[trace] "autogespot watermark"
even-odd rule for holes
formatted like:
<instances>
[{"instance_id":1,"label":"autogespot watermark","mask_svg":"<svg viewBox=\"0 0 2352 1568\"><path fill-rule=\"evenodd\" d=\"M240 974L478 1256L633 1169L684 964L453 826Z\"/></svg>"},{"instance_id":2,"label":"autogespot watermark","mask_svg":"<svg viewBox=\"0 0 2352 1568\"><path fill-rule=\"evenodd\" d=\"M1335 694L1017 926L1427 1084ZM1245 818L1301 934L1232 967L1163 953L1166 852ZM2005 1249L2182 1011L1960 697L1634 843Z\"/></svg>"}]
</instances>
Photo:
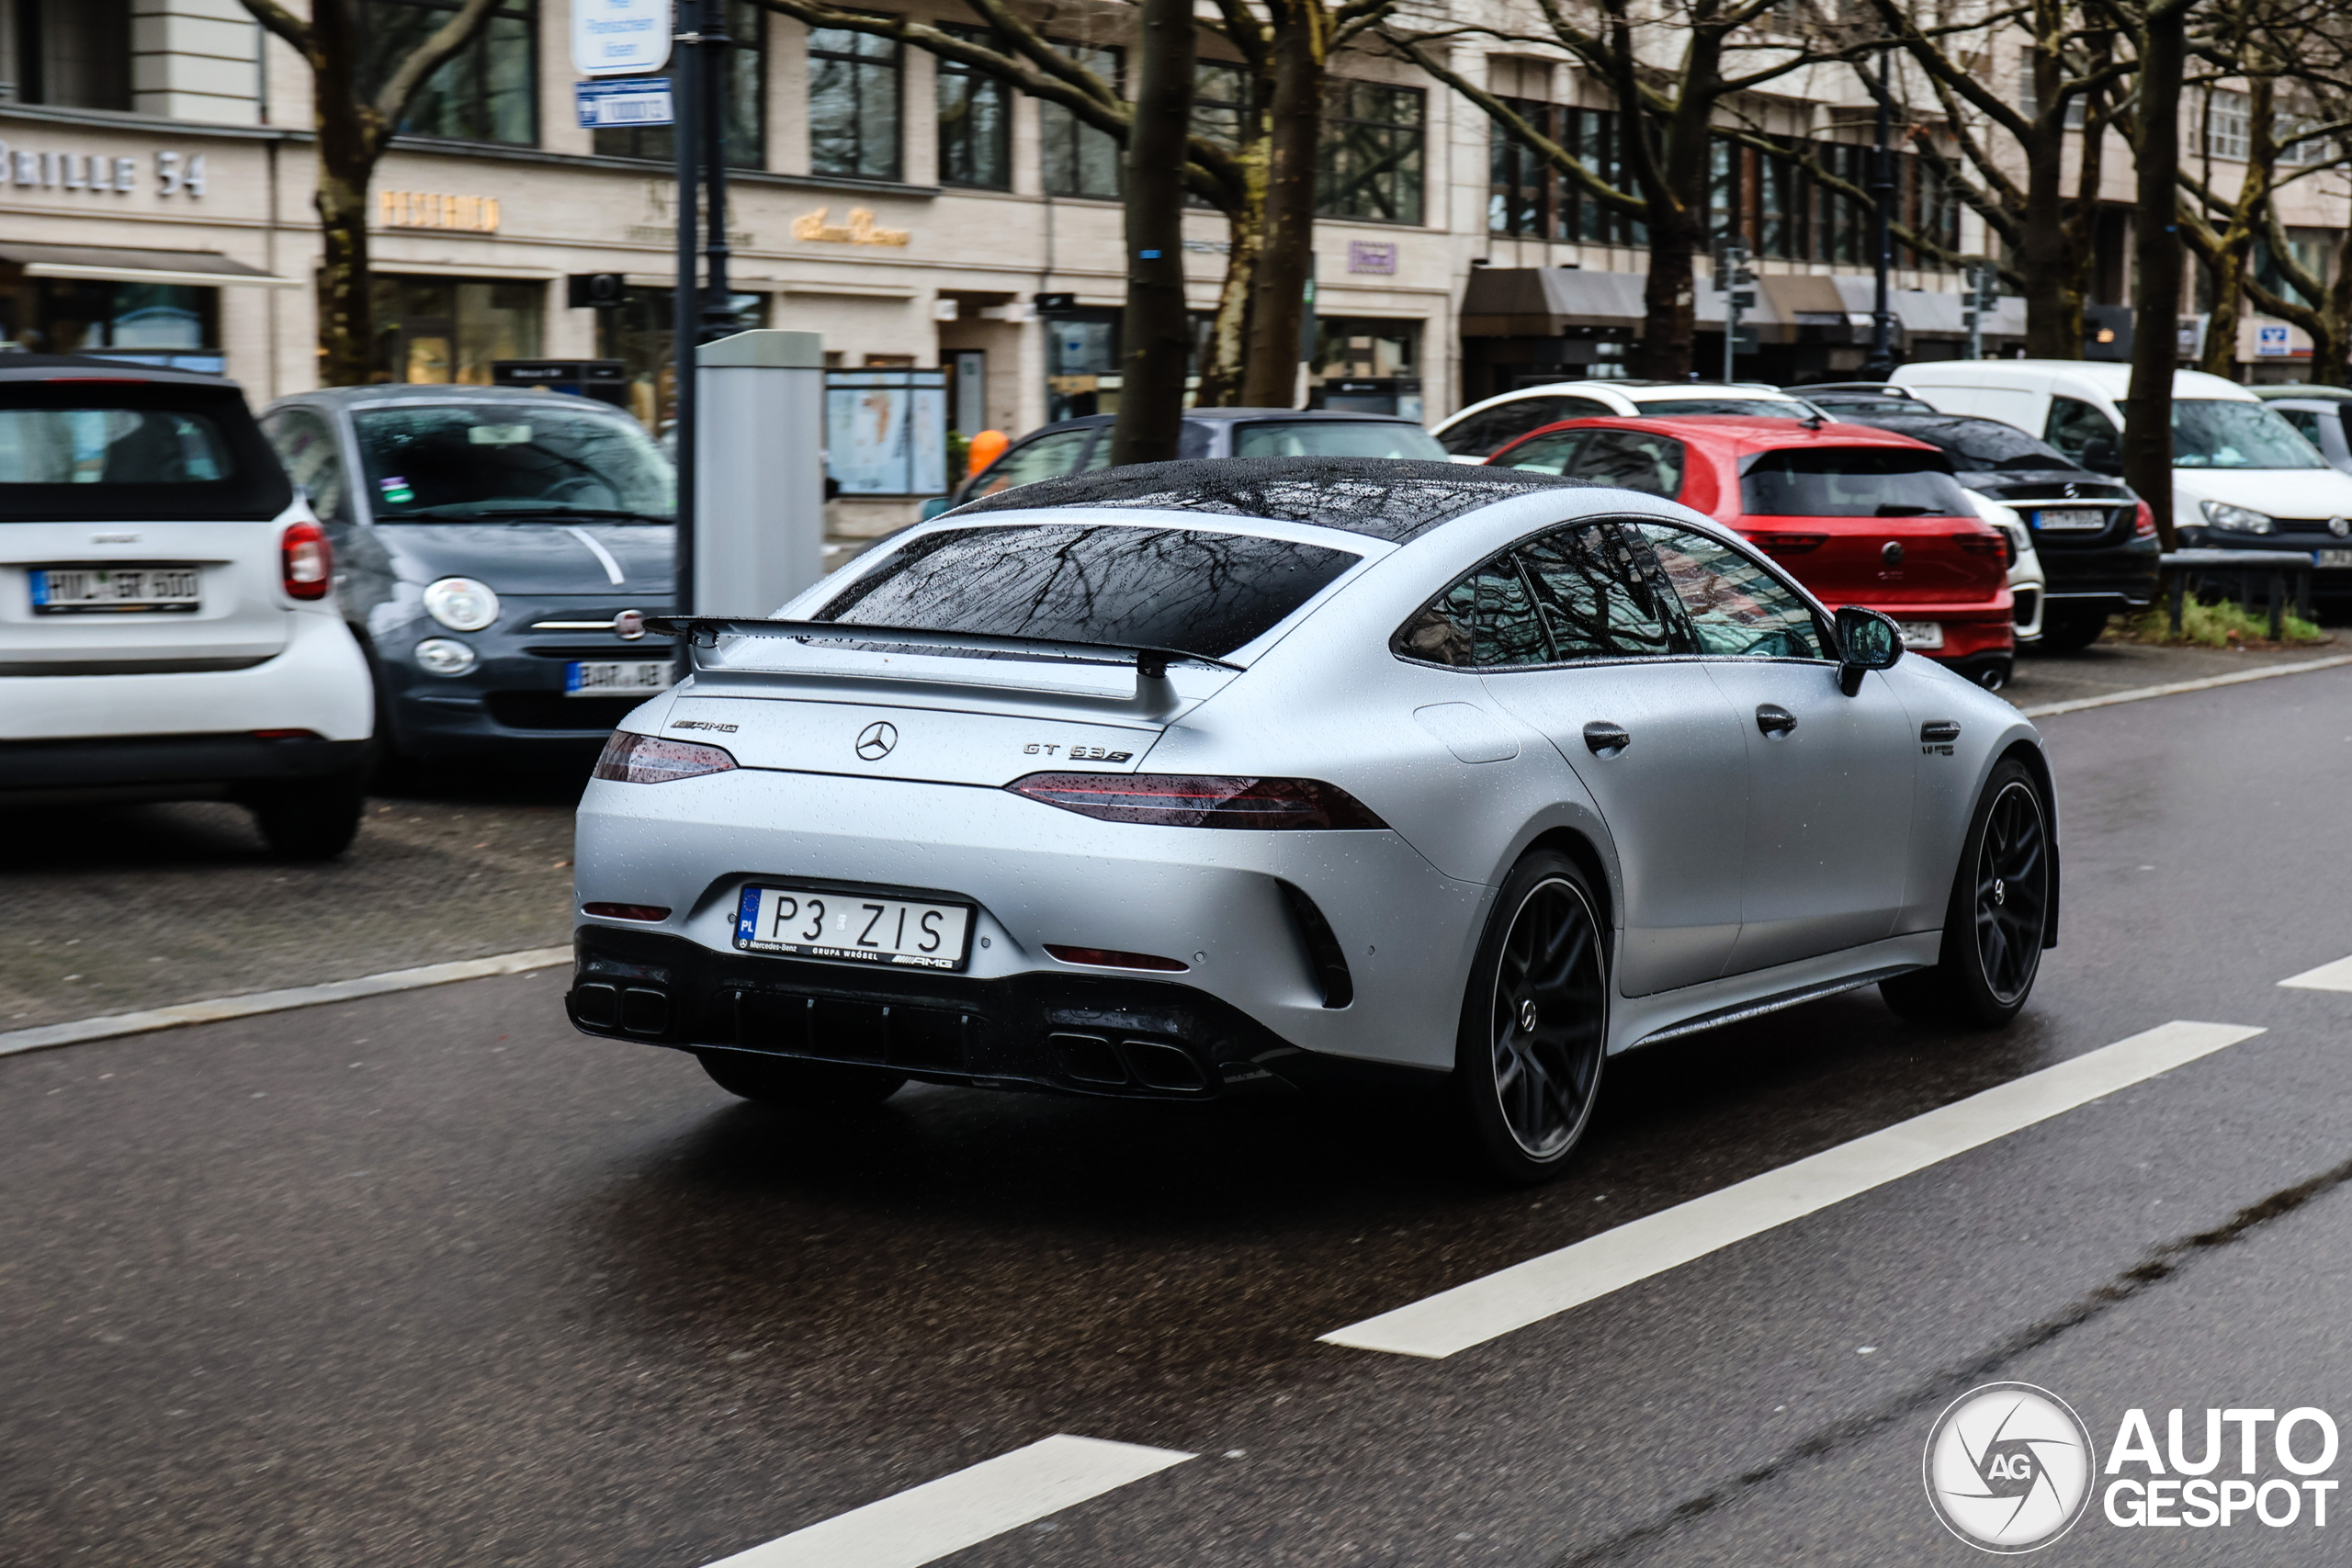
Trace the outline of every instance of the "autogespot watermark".
<instances>
[{"instance_id":1,"label":"autogespot watermark","mask_svg":"<svg viewBox=\"0 0 2352 1568\"><path fill-rule=\"evenodd\" d=\"M2106 1524L2117 1528L2224 1528L2252 1520L2273 1529L2327 1527L2329 1501L2341 1483L2324 1477L2339 1457L2339 1431L2333 1416L2320 1408L2206 1408L2198 1451L2187 1451L2193 1418L2178 1407L2163 1413L2164 1441L2143 1408L2131 1408L2121 1418L2102 1474L2087 1427L2063 1399L2035 1385L2005 1382L1971 1390L1944 1412L1929 1433L1922 1468L1928 1497L1939 1519L1960 1539L1989 1553L2014 1554L2033 1551L2064 1536L2086 1512L2096 1492Z\"/></svg>"}]
</instances>

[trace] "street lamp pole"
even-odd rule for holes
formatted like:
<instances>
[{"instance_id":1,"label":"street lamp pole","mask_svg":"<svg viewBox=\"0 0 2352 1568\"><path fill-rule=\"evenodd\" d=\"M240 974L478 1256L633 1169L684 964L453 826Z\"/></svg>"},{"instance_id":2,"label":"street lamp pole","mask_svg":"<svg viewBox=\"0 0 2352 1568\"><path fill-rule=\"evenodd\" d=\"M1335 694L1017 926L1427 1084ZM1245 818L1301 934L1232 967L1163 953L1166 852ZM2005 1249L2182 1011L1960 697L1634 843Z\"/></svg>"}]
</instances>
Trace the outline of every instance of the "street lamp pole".
<instances>
[{"instance_id":1,"label":"street lamp pole","mask_svg":"<svg viewBox=\"0 0 2352 1568\"><path fill-rule=\"evenodd\" d=\"M697 25L702 0L677 0L673 124L676 173L676 271L672 324L672 367L673 438L675 459L675 563L674 614L690 616L694 609L695 485L695 353L701 316L697 276L701 78L703 59ZM676 646L681 679L689 655L684 640Z\"/></svg>"},{"instance_id":2,"label":"street lamp pole","mask_svg":"<svg viewBox=\"0 0 2352 1568\"><path fill-rule=\"evenodd\" d=\"M1895 186L1891 140L1890 49L1882 51L1875 96L1877 100L1876 140L1872 182L1875 280L1871 351L1864 370L1866 378L1884 380L1894 370L1894 321L1890 300L1891 242L1891 211Z\"/></svg>"}]
</instances>

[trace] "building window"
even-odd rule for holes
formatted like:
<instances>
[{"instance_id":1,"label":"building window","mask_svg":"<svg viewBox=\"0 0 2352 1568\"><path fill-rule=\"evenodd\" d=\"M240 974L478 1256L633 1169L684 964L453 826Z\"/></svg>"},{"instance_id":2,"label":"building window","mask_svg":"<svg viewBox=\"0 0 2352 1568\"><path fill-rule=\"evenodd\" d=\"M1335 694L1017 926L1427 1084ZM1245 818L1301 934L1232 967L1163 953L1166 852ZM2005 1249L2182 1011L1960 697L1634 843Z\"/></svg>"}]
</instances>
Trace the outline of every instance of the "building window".
<instances>
[{"instance_id":1,"label":"building window","mask_svg":"<svg viewBox=\"0 0 2352 1568\"><path fill-rule=\"evenodd\" d=\"M941 56L936 62L939 180L944 186L1006 191L1011 188L1011 86L989 73ZM994 35L974 28L943 27L942 30L973 44L989 45L996 41Z\"/></svg>"},{"instance_id":2,"label":"building window","mask_svg":"<svg viewBox=\"0 0 2352 1568\"><path fill-rule=\"evenodd\" d=\"M1619 191L1634 194L1620 144L1620 117L1615 110L1566 108L1556 109L1556 140L1599 178ZM1641 246L1646 244L1646 226L1590 195L1571 180L1559 181L1554 235L1563 241L1602 244Z\"/></svg>"},{"instance_id":3,"label":"building window","mask_svg":"<svg viewBox=\"0 0 2352 1568\"><path fill-rule=\"evenodd\" d=\"M1328 84L1318 182L1319 216L1368 219L1416 224L1422 221L1425 95L1419 89L1396 87L1355 80L1335 79Z\"/></svg>"},{"instance_id":4,"label":"building window","mask_svg":"<svg viewBox=\"0 0 2352 1568\"><path fill-rule=\"evenodd\" d=\"M213 288L74 279L23 278L0 284L0 351L87 355L136 360L216 374L223 367L219 332L219 290Z\"/></svg>"},{"instance_id":5,"label":"building window","mask_svg":"<svg viewBox=\"0 0 2352 1568\"><path fill-rule=\"evenodd\" d=\"M1318 318L1316 322L1316 344L1307 378L1309 408L1421 417L1423 405L1419 353L1421 323L1416 321Z\"/></svg>"},{"instance_id":6,"label":"building window","mask_svg":"<svg viewBox=\"0 0 2352 1568\"><path fill-rule=\"evenodd\" d=\"M1044 184L1048 196L1116 200L1122 195L1120 145L1110 134L1082 122L1068 109L1050 102L1040 102L1039 110ZM1120 90L1124 51L1114 47L1094 47L1059 41L1058 46L1078 63L1104 80L1115 92Z\"/></svg>"},{"instance_id":7,"label":"building window","mask_svg":"<svg viewBox=\"0 0 2352 1568\"><path fill-rule=\"evenodd\" d=\"M130 73L131 42L130 0L0 0L0 102L125 110L132 107Z\"/></svg>"},{"instance_id":8,"label":"building window","mask_svg":"<svg viewBox=\"0 0 2352 1568\"><path fill-rule=\"evenodd\" d=\"M622 360L628 381L628 408L649 431L660 435L674 422L673 292L673 288L626 287L618 307L596 310L596 353L599 357ZM770 294L732 294L730 302L741 325L748 330L768 325Z\"/></svg>"},{"instance_id":9,"label":"building window","mask_svg":"<svg viewBox=\"0 0 2352 1568\"><path fill-rule=\"evenodd\" d=\"M812 28L808 33L809 95L808 123L811 171L820 175L895 181L900 177L900 46L893 39L843 29Z\"/></svg>"},{"instance_id":10,"label":"building window","mask_svg":"<svg viewBox=\"0 0 2352 1568\"><path fill-rule=\"evenodd\" d=\"M1547 163L1508 133L1498 122L1490 122L1490 182L1488 224L1491 232L1528 238L1547 238L1552 236L1551 214L1554 175ZM1546 138L1554 135L1552 106L1530 100L1503 98L1503 103Z\"/></svg>"},{"instance_id":11,"label":"building window","mask_svg":"<svg viewBox=\"0 0 2352 1568\"><path fill-rule=\"evenodd\" d=\"M765 9L751 0L728 0L727 28L735 46L727 51L726 153L729 167L764 168ZM672 127L658 126L599 129L594 131L594 151L600 155L641 158L674 164L676 152Z\"/></svg>"},{"instance_id":12,"label":"building window","mask_svg":"<svg viewBox=\"0 0 2352 1568\"><path fill-rule=\"evenodd\" d=\"M536 141L535 0L500 0L474 39L428 78L410 102L399 128L401 134L528 146ZM372 99L403 61L461 9L458 0L368 0L363 10L362 92Z\"/></svg>"},{"instance_id":13,"label":"building window","mask_svg":"<svg viewBox=\"0 0 2352 1568\"><path fill-rule=\"evenodd\" d=\"M493 361L539 356L545 287L541 284L379 275L371 279L379 372L393 381L418 384L491 385Z\"/></svg>"},{"instance_id":14,"label":"building window","mask_svg":"<svg viewBox=\"0 0 2352 1568\"><path fill-rule=\"evenodd\" d=\"M2241 162L2249 159L2251 147L2250 99L2247 95L2217 89L2207 94L2205 121L2205 153L2212 157Z\"/></svg>"}]
</instances>

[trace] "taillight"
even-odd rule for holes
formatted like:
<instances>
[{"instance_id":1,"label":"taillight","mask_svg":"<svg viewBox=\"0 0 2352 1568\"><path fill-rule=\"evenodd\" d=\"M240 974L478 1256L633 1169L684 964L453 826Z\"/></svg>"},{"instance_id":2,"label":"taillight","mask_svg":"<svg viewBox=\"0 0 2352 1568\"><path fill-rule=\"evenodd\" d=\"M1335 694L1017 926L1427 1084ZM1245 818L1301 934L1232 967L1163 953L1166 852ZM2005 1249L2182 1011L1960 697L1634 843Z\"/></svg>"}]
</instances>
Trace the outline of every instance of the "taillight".
<instances>
[{"instance_id":1,"label":"taillight","mask_svg":"<svg viewBox=\"0 0 2352 1568\"><path fill-rule=\"evenodd\" d=\"M1379 829L1387 825L1342 788L1315 780L1204 775L1131 775L1036 773L1005 786L1028 798L1102 820L1150 825L1245 829Z\"/></svg>"},{"instance_id":2,"label":"taillight","mask_svg":"<svg viewBox=\"0 0 2352 1568\"><path fill-rule=\"evenodd\" d=\"M737 769L738 764L730 753L720 748L617 730L608 740L593 772L595 779L639 784L657 784Z\"/></svg>"},{"instance_id":3,"label":"taillight","mask_svg":"<svg viewBox=\"0 0 2352 1568\"><path fill-rule=\"evenodd\" d=\"M2152 510L2144 501L2135 502L2136 509L2133 534L2134 538L2143 538L2154 536L2157 531Z\"/></svg>"},{"instance_id":4,"label":"taillight","mask_svg":"<svg viewBox=\"0 0 2352 1568\"><path fill-rule=\"evenodd\" d=\"M298 521L288 527L281 538L282 589L291 598L301 601L316 601L325 598L332 585L332 553L324 530L313 521Z\"/></svg>"},{"instance_id":5,"label":"taillight","mask_svg":"<svg viewBox=\"0 0 2352 1568\"><path fill-rule=\"evenodd\" d=\"M1988 529L1981 533L1960 534L1953 536L1960 548L1965 552L1977 555L2001 557L2013 563L2013 548L2006 534Z\"/></svg>"}]
</instances>

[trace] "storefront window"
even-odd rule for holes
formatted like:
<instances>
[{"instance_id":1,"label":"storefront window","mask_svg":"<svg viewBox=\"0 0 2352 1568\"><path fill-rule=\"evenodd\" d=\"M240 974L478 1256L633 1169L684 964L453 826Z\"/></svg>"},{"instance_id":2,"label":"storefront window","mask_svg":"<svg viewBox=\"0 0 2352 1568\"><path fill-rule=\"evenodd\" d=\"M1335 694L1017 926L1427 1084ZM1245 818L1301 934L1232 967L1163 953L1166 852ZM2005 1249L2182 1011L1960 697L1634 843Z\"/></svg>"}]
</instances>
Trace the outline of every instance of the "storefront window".
<instances>
[{"instance_id":1,"label":"storefront window","mask_svg":"<svg viewBox=\"0 0 2352 1568\"><path fill-rule=\"evenodd\" d=\"M402 134L524 145L536 142L535 0L500 0L475 39L432 74L412 100L399 128ZM399 64L461 9L456 0L370 0L364 8L364 51L361 90L370 97L380 91Z\"/></svg>"},{"instance_id":2,"label":"storefront window","mask_svg":"<svg viewBox=\"0 0 2352 1568\"><path fill-rule=\"evenodd\" d=\"M1049 196L1115 199L1121 196L1120 145L1111 135L1080 120L1067 109L1049 102L1040 102L1039 112L1045 187ZM1094 73L1117 91L1124 52L1118 48L1099 48L1064 42L1058 46L1078 63Z\"/></svg>"},{"instance_id":3,"label":"storefront window","mask_svg":"<svg viewBox=\"0 0 2352 1568\"><path fill-rule=\"evenodd\" d=\"M30 278L0 283L0 348L55 354L77 353L135 358L216 374L223 367L218 334L218 290L210 288L107 281Z\"/></svg>"},{"instance_id":4,"label":"storefront window","mask_svg":"<svg viewBox=\"0 0 2352 1568\"><path fill-rule=\"evenodd\" d=\"M1379 220L1417 224L1422 220L1424 94L1420 90L1336 78L1328 85L1319 170L1317 211L1321 216Z\"/></svg>"},{"instance_id":5,"label":"storefront window","mask_svg":"<svg viewBox=\"0 0 2352 1568\"><path fill-rule=\"evenodd\" d=\"M1419 354L1421 321L1326 317L1316 321L1316 346L1307 379L1309 407L1420 417L1424 407Z\"/></svg>"},{"instance_id":6,"label":"storefront window","mask_svg":"<svg viewBox=\"0 0 2352 1568\"><path fill-rule=\"evenodd\" d=\"M540 356L544 289L542 284L379 276L372 280L379 379L403 383L491 385L493 361Z\"/></svg>"},{"instance_id":7,"label":"storefront window","mask_svg":"<svg viewBox=\"0 0 2352 1568\"><path fill-rule=\"evenodd\" d=\"M24 104L120 110L132 108L130 73L130 7L129 0L0 0L0 99Z\"/></svg>"},{"instance_id":8,"label":"storefront window","mask_svg":"<svg viewBox=\"0 0 2352 1568\"><path fill-rule=\"evenodd\" d=\"M628 379L628 409L648 429L657 434L666 432L674 419L673 334L672 330L674 291L667 288L627 288L617 307L596 310L598 357L623 361ZM746 329L767 326L770 295L737 294L730 297L741 325Z\"/></svg>"},{"instance_id":9,"label":"storefront window","mask_svg":"<svg viewBox=\"0 0 2352 1568\"><path fill-rule=\"evenodd\" d=\"M808 35L809 82L808 117L811 170L815 174L886 180L900 178L900 50L896 40L845 29L812 28Z\"/></svg>"},{"instance_id":10,"label":"storefront window","mask_svg":"<svg viewBox=\"0 0 2352 1568\"><path fill-rule=\"evenodd\" d=\"M727 51L726 152L729 167L764 168L765 10L752 0L728 0L727 28L735 45ZM594 133L594 151L600 155L641 158L673 164L676 154L673 129L666 126L597 129Z\"/></svg>"},{"instance_id":11,"label":"storefront window","mask_svg":"<svg viewBox=\"0 0 2352 1568\"><path fill-rule=\"evenodd\" d=\"M1004 81L977 68L943 57L937 61L938 177L944 186L1001 190L1011 189L1011 88ZM941 30L975 44L989 45L995 36L979 29L944 26Z\"/></svg>"}]
</instances>

